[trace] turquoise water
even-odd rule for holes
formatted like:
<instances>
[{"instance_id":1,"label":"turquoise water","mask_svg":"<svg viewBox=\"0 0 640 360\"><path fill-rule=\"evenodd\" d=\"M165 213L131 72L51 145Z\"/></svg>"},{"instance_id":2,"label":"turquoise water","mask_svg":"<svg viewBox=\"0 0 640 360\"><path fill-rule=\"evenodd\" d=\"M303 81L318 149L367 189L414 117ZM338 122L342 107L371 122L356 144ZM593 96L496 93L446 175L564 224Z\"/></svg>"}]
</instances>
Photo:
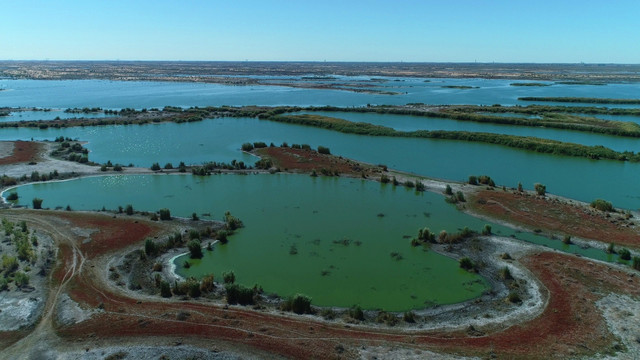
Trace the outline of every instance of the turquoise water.
<instances>
[{"instance_id":1,"label":"turquoise water","mask_svg":"<svg viewBox=\"0 0 640 360\"><path fill-rule=\"evenodd\" d=\"M637 179L640 172L640 163L597 160L541 154L489 144L458 142L446 140L375 137L344 134L316 128L245 118L221 118L186 124L165 123L161 124L52 129L7 128L0 131L0 140L25 139L52 139L63 136L89 141L90 159L102 164L110 160L114 163L133 164L147 167L156 162L163 164L167 162L198 164L208 161L229 161L236 159L251 163L257 159L240 152L241 143L259 141L282 143L308 143L314 148L319 145L328 146L334 154L373 164L384 164L391 168L431 177L456 181L466 181L469 175L487 174L494 178L497 184L515 188L520 181L526 189L532 189L535 182L547 184L547 190L552 193L588 202L598 198L609 200L617 207L636 209L640 206L640 184Z\"/></svg>"},{"instance_id":2,"label":"turquoise water","mask_svg":"<svg viewBox=\"0 0 640 360\"><path fill-rule=\"evenodd\" d=\"M529 136L591 146L601 145L620 152L627 151L640 152L640 138L631 138L575 131L536 127L505 125L454 120L441 118L435 118L389 114L342 112L301 112L339 118L355 122L364 122L389 127L400 131L435 130L481 132L522 136Z\"/></svg>"},{"instance_id":3,"label":"turquoise water","mask_svg":"<svg viewBox=\"0 0 640 360\"><path fill-rule=\"evenodd\" d=\"M486 222L463 213L445 202L442 195L427 192L419 193L414 190L360 179L311 177L303 175L218 175L207 177L187 175L143 175L92 177L60 182L28 184L17 188L20 204L29 205L34 197L43 198L43 207L71 207L76 210L113 209L130 203L138 210L156 211L161 208L169 208L173 216L190 217L192 213L208 213L220 220L226 210L244 221L245 227L232 236L227 245L218 245L201 260L189 260L193 264L188 270L180 266L188 257L176 259L178 273L184 276L201 276L211 272L219 279L223 271L233 270L239 282L248 286L259 284L267 291L284 296L301 292L313 297L314 304L328 306L348 306L359 304L365 308L399 311L435 304L455 303L479 296L487 287L483 279L460 269L456 261L419 247L413 249L409 242L419 228L428 227L437 233L443 230L453 233L466 226L479 232ZM612 260L602 251L571 246L533 234L519 233L494 223L492 232L604 260ZM391 253L400 253L401 260ZM298 254L291 254L294 247Z\"/></svg>"},{"instance_id":4,"label":"turquoise water","mask_svg":"<svg viewBox=\"0 0 640 360\"><path fill-rule=\"evenodd\" d=\"M103 112L85 114L79 113L67 113L60 109L54 109L50 111L16 111L12 112L7 116L0 116L0 122L30 121L50 120L54 120L57 118L63 119L82 118L102 118L114 116L115 115L108 115Z\"/></svg>"},{"instance_id":5,"label":"turquoise water","mask_svg":"<svg viewBox=\"0 0 640 360\"><path fill-rule=\"evenodd\" d=\"M418 102L432 104L524 105L536 102L518 102L517 97L530 96L560 96L622 98L636 98L640 92L640 84L610 84L606 86L572 85L555 85L547 87L510 87L511 80L465 79L431 79L427 82L420 78L387 78L385 82L374 82L370 86L379 90L399 92L400 95L382 95L334 90L303 89L274 86L233 86L197 83L89 80L12 80L0 79L0 87L8 90L0 92L0 106L21 107L45 107L49 108L98 107L110 109L163 107L167 105L178 106L260 105L301 105L362 106L368 104L402 104ZM365 81L371 77L336 77L336 83ZM446 89L441 86L473 86L479 89Z\"/></svg>"}]
</instances>

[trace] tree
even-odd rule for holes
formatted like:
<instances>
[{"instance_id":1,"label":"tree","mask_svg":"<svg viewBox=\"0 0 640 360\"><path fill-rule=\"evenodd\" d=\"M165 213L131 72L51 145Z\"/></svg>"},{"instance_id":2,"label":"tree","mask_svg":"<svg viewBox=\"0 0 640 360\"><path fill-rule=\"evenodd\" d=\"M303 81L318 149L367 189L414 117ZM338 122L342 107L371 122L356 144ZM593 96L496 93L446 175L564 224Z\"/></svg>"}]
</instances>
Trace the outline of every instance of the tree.
<instances>
[{"instance_id":1,"label":"tree","mask_svg":"<svg viewBox=\"0 0 640 360\"><path fill-rule=\"evenodd\" d=\"M168 282L163 280L160 285L160 292L162 297L168 298L172 296L172 294L170 286Z\"/></svg>"},{"instance_id":2,"label":"tree","mask_svg":"<svg viewBox=\"0 0 640 360\"><path fill-rule=\"evenodd\" d=\"M453 195L453 192L451 186L447 184L445 190L444 194L445 193L447 195Z\"/></svg>"},{"instance_id":3,"label":"tree","mask_svg":"<svg viewBox=\"0 0 640 360\"><path fill-rule=\"evenodd\" d=\"M601 211L608 212L614 211L614 209L611 203L605 200L601 199L597 199L593 201L592 201L590 205L592 207Z\"/></svg>"},{"instance_id":4,"label":"tree","mask_svg":"<svg viewBox=\"0 0 640 360\"><path fill-rule=\"evenodd\" d=\"M155 162L157 163L153 163L151 167L151 170L156 171L162 170L161 169L161 168L159 164L159 163Z\"/></svg>"},{"instance_id":5,"label":"tree","mask_svg":"<svg viewBox=\"0 0 640 360\"><path fill-rule=\"evenodd\" d=\"M297 314L311 313L311 298L305 295L301 294L297 294L293 297L292 302L292 311Z\"/></svg>"},{"instance_id":6,"label":"tree","mask_svg":"<svg viewBox=\"0 0 640 360\"><path fill-rule=\"evenodd\" d=\"M459 260L459 266L463 269L468 270L468 271L473 269L474 267L474 265L471 259L467 257L464 257Z\"/></svg>"},{"instance_id":7,"label":"tree","mask_svg":"<svg viewBox=\"0 0 640 360\"><path fill-rule=\"evenodd\" d=\"M160 220L171 220L171 217L170 210L166 208L162 208L164 209L160 209L159 212Z\"/></svg>"},{"instance_id":8,"label":"tree","mask_svg":"<svg viewBox=\"0 0 640 360\"><path fill-rule=\"evenodd\" d=\"M157 246L153 240L149 238L148 237L145 241L145 254L148 255L154 255L156 254L158 249Z\"/></svg>"},{"instance_id":9,"label":"tree","mask_svg":"<svg viewBox=\"0 0 640 360\"><path fill-rule=\"evenodd\" d=\"M535 183L534 186L534 188L537 194L541 196L545 196L546 192L546 186L540 183Z\"/></svg>"},{"instance_id":10,"label":"tree","mask_svg":"<svg viewBox=\"0 0 640 360\"><path fill-rule=\"evenodd\" d=\"M487 236L492 234L492 229L491 225L487 224L486 223L482 231L482 235L483 235Z\"/></svg>"},{"instance_id":11,"label":"tree","mask_svg":"<svg viewBox=\"0 0 640 360\"><path fill-rule=\"evenodd\" d=\"M131 204L128 204L125 209L125 213L128 215L133 215L134 212L133 207Z\"/></svg>"},{"instance_id":12,"label":"tree","mask_svg":"<svg viewBox=\"0 0 640 360\"><path fill-rule=\"evenodd\" d=\"M190 252L190 258L195 259L199 259L203 257L202 249L200 241L196 240L191 240L187 245Z\"/></svg>"},{"instance_id":13,"label":"tree","mask_svg":"<svg viewBox=\"0 0 640 360\"><path fill-rule=\"evenodd\" d=\"M33 208L36 209L40 209L42 208L41 206L43 201L44 200L39 198L35 198L32 200Z\"/></svg>"},{"instance_id":14,"label":"tree","mask_svg":"<svg viewBox=\"0 0 640 360\"><path fill-rule=\"evenodd\" d=\"M223 282L226 284L231 284L235 283L235 275L233 271L222 272L223 280Z\"/></svg>"},{"instance_id":15,"label":"tree","mask_svg":"<svg viewBox=\"0 0 640 360\"><path fill-rule=\"evenodd\" d=\"M468 183L472 185L478 185L477 177L475 176L469 176Z\"/></svg>"},{"instance_id":16,"label":"tree","mask_svg":"<svg viewBox=\"0 0 640 360\"><path fill-rule=\"evenodd\" d=\"M520 192L523 192L523 187L521 182L519 182L518 185L517 189L519 193Z\"/></svg>"},{"instance_id":17,"label":"tree","mask_svg":"<svg viewBox=\"0 0 640 360\"><path fill-rule=\"evenodd\" d=\"M318 153L323 154L330 154L330 149L327 147L322 146L318 146Z\"/></svg>"}]
</instances>

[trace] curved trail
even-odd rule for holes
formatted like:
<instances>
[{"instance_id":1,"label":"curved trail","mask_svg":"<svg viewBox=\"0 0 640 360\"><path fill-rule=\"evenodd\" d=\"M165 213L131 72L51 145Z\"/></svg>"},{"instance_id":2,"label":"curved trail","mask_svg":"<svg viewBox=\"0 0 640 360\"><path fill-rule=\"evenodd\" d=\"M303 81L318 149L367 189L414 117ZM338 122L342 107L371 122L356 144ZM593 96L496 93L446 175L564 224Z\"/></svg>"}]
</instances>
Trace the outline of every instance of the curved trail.
<instances>
[{"instance_id":1,"label":"curved trail","mask_svg":"<svg viewBox=\"0 0 640 360\"><path fill-rule=\"evenodd\" d=\"M23 358L27 354L31 353L39 347L47 347L48 340L57 337L53 329L52 319L60 296L68 283L76 276L82 272L82 268L86 259L71 235L65 234L59 230L59 226L43 218L27 217L10 214L5 214L4 217L13 221L19 221L24 220L32 227L50 235L55 245L65 244L69 245L73 252L71 264L63 264L68 268L61 282L56 284L52 277L53 271L51 271L48 277L48 284L50 287L41 319L31 333L3 351L2 357L9 359Z\"/></svg>"}]
</instances>

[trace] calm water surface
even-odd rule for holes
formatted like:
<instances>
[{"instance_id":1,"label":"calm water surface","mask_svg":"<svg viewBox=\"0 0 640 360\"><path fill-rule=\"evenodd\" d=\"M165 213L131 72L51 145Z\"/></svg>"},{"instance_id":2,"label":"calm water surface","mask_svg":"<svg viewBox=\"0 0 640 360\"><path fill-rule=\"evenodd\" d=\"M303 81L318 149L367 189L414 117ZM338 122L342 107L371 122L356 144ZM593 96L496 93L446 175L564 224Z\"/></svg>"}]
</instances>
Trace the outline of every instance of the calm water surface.
<instances>
[{"instance_id":1,"label":"calm water surface","mask_svg":"<svg viewBox=\"0 0 640 360\"><path fill-rule=\"evenodd\" d=\"M245 227L232 236L227 245L218 245L201 260L190 260L192 267L186 270L181 266L188 256L176 259L178 273L184 276L200 276L213 272L218 279L223 271L234 270L239 282L248 286L260 283L266 291L286 295L301 292L312 296L315 305L348 306L357 304L370 309L377 308L399 311L436 304L455 303L479 296L488 287L483 279L460 269L456 261L419 247L413 249L409 242L420 227L428 227L434 231L456 232L465 227L479 231L486 222L460 212L445 202L442 195L431 193L418 193L411 189L358 179L312 177L301 175L220 175L205 177L186 175L142 175L91 177L62 182L29 184L17 188L20 204L28 205L34 197L42 198L44 207L70 207L80 210L107 208L112 209L129 204L140 210L154 211L161 208L169 208L174 216L190 217L193 212L200 214L208 213L219 220L227 210L244 221ZM524 233L493 224L493 232L588 256L611 261L603 251L564 245L559 241Z\"/></svg>"}]
</instances>

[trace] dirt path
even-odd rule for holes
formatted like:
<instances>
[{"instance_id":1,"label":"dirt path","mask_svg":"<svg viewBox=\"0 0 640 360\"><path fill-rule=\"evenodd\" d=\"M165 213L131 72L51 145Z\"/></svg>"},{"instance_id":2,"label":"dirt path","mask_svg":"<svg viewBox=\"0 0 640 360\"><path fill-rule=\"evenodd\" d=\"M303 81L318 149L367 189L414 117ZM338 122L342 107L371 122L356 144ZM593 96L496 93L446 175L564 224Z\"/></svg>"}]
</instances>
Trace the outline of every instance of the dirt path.
<instances>
[{"instance_id":1,"label":"dirt path","mask_svg":"<svg viewBox=\"0 0 640 360\"><path fill-rule=\"evenodd\" d=\"M72 236L61 231L59 224L55 224L45 218L39 217L31 217L26 220L28 225L39 231L45 232L52 236L55 244L59 245L64 244L71 247L73 251L70 267L69 265L60 284L55 282L50 273L48 281L50 287L42 317L39 323L31 333L3 351L3 356L16 359L47 347L47 345L57 338L53 328L52 318L55 313L60 296L74 277L81 273L85 262L85 257L78 247ZM18 222L26 218L23 216L18 216L10 214L5 214L4 217L10 220Z\"/></svg>"}]
</instances>

